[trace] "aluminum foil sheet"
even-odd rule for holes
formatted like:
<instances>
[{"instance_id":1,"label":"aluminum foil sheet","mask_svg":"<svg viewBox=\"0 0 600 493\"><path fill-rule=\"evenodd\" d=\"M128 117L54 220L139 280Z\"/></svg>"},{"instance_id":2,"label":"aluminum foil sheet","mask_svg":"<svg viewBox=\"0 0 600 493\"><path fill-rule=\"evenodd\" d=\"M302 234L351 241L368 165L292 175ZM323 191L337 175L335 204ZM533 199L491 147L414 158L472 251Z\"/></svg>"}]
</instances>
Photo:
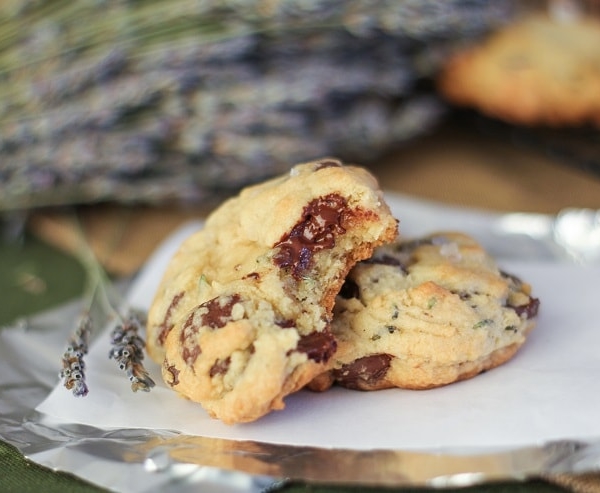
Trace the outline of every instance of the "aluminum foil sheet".
<instances>
[{"instance_id":1,"label":"aluminum foil sheet","mask_svg":"<svg viewBox=\"0 0 600 493\"><path fill-rule=\"evenodd\" d=\"M580 473L600 470L600 441L561 441L516 449L403 451L399 450L347 450L281 445L183 435L169 430L119 429L103 429L85 425L60 423L34 410L56 385L58 363L64 347L80 309L80 304L75 302L15 324L0 331L0 437L15 446L30 460L56 470L68 472L100 486L116 491L140 492L197 491L202 488L217 492L257 492L275 488L286 481L296 480L314 483L395 486L457 487L498 480L523 480L556 473ZM416 235L431 224L426 218L435 216L438 224L442 213L444 226L477 233L482 243L499 258L537 259L600 265L600 212L588 210L566 210L556 216L532 214L509 214L501 215L454 209L398 196L389 198L393 208L419 210L419 221L404 221L404 230ZM127 290L127 282L119 288Z\"/></svg>"}]
</instances>

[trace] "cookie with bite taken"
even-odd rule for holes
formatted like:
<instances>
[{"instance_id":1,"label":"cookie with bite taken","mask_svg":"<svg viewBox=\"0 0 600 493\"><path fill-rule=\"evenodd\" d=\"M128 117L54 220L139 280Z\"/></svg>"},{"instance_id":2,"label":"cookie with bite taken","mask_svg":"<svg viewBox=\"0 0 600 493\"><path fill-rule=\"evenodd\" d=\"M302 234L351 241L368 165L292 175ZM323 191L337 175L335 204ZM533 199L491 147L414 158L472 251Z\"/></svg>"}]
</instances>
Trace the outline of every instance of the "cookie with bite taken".
<instances>
[{"instance_id":1,"label":"cookie with bite taken","mask_svg":"<svg viewBox=\"0 0 600 493\"><path fill-rule=\"evenodd\" d=\"M363 168L345 165L330 158L294 166L287 174L248 188L224 203L210 215L203 228L185 241L171 261L160 284L149 312L147 330L147 349L150 356L161 364L164 380L176 392L201 404L210 415L230 424L255 420L271 411L283 408L285 396L301 388L329 367L337 345L330 328L335 299L350 268L359 261L370 257L375 247L393 240L397 234L397 224L384 201L375 178Z\"/></svg>"}]
</instances>

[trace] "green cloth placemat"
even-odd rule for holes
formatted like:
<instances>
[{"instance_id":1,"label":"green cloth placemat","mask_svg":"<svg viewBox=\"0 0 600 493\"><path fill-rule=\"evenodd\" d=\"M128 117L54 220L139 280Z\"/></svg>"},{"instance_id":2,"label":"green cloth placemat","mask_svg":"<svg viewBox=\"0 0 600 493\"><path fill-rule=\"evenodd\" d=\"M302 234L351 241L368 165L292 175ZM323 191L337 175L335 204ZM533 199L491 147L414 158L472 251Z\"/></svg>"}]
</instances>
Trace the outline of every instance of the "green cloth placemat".
<instances>
[{"instance_id":1,"label":"green cloth placemat","mask_svg":"<svg viewBox=\"0 0 600 493\"><path fill-rule=\"evenodd\" d=\"M0 492L7 493L98 493L107 491L65 473L56 473L48 469L26 460L17 449L4 442L0 441Z\"/></svg>"},{"instance_id":2,"label":"green cloth placemat","mask_svg":"<svg viewBox=\"0 0 600 493\"><path fill-rule=\"evenodd\" d=\"M2 295L0 303L0 326L11 322L17 318L51 308L76 297L82 293L85 281L85 276L82 266L73 258L27 235L25 237L11 240L4 238L0 244L0 291Z\"/></svg>"},{"instance_id":3,"label":"green cloth placemat","mask_svg":"<svg viewBox=\"0 0 600 493\"><path fill-rule=\"evenodd\" d=\"M2 296L0 307L0 326L19 318L51 308L81 295L85 282L84 272L80 264L73 258L31 237L27 236L17 242L0 241L0 292ZM26 460L16 448L0 440L0 492L15 493L41 492L50 493L95 493L107 491L68 474L56 472ZM506 492L529 493L560 493L566 490L542 481L490 484L466 488L443 490L449 493L502 493ZM421 488L398 488L392 489L359 487L319 486L294 483L282 486L275 491L282 493L298 493L387 492L399 491L407 493L428 491Z\"/></svg>"},{"instance_id":4,"label":"green cloth placemat","mask_svg":"<svg viewBox=\"0 0 600 493\"><path fill-rule=\"evenodd\" d=\"M77 297L82 293L85 281L85 275L82 267L75 259L27 235L21 238L12 239L2 238L0 245L0 293L2 293L0 304L0 326L8 324L19 318L51 308ZM67 474L55 472L26 460L16 448L0 440L0 492L20 493L35 492L88 493L106 491Z\"/></svg>"}]
</instances>

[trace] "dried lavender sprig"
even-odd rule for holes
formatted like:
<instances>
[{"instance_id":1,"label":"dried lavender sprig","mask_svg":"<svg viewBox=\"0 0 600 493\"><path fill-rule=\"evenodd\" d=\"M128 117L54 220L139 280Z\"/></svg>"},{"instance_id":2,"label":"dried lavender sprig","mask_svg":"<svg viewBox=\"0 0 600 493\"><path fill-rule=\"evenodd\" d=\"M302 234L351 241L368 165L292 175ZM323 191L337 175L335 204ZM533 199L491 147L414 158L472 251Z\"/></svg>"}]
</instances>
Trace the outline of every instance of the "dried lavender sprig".
<instances>
[{"instance_id":1,"label":"dried lavender sprig","mask_svg":"<svg viewBox=\"0 0 600 493\"><path fill-rule=\"evenodd\" d=\"M134 313L130 312L126 320L114 328L111 334L111 341L112 347L109 352L109 359L114 359L118 364L120 370L125 371L131 383L132 392L143 391L147 392L156 385L144 367L142 361L144 357L144 351L145 341L140 337L138 332L142 325L138 316Z\"/></svg>"},{"instance_id":2,"label":"dried lavender sprig","mask_svg":"<svg viewBox=\"0 0 600 493\"><path fill-rule=\"evenodd\" d=\"M64 384L67 389L72 389L74 395L82 397L88 395L89 389L85 381L84 365L83 356L88 353L89 342L92 337L93 326L92 311L99 311L103 317L121 322L113 331L111 338L112 348L108 357L115 359L121 369L127 372L133 392L140 390L149 391L155 384L143 366L142 361L144 357L144 340L137 334L142 325L139 315L130 310L125 318L114 308L115 295L112 291L112 285L108 277L85 238L84 232L78 218L74 216L74 227L80 238L80 247L76 254L86 270L88 280L87 295L83 297L88 301L88 308L83 314L74 335L70 338L68 346L63 356L60 377L64 379Z\"/></svg>"},{"instance_id":3,"label":"dried lavender sprig","mask_svg":"<svg viewBox=\"0 0 600 493\"><path fill-rule=\"evenodd\" d=\"M83 357L88 351L88 345L92 327L92 321L90 316L87 312L81 318L74 333L69 340L69 344L64 353L62 359L62 368L59 375L63 382L64 387L72 391L73 395L77 397L83 397L87 395L89 390L85 380L85 365Z\"/></svg>"}]
</instances>

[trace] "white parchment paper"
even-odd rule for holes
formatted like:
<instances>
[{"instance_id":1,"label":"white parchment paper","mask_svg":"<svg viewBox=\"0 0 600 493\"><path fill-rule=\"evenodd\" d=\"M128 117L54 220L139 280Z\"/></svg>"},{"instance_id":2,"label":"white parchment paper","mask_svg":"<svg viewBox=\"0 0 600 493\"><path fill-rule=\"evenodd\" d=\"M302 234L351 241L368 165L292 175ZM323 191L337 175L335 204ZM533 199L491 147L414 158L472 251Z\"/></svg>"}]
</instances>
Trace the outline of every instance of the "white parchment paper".
<instances>
[{"instance_id":1,"label":"white parchment paper","mask_svg":"<svg viewBox=\"0 0 600 493\"><path fill-rule=\"evenodd\" d=\"M326 448L416 450L499 449L541 444L560 439L592 440L600 437L600 319L598 315L600 267L552 261L511 260L499 258L502 268L531 283L541 303L538 325L518 354L505 365L466 381L427 391L391 390L366 393L337 388L321 394L302 391L287 398L285 410L272 413L254 423L230 426L208 417L199 405L182 399L163 384L158 367L149 360L145 363L158 385L149 393L132 393L127 380L107 357L109 327L94 344L87 358L87 378L91 392L84 398L76 398L59 384L36 410L65 422L86 424L104 428L143 428L176 430L189 435ZM460 229L481 237L483 243L493 242L494 215L450 211L441 217L412 217L402 203L390 201L397 216L411 218L400 222L405 235L420 234L439 229ZM182 240L202 225L194 222L179 230L164 243L149 261L131 288L128 299L136 307L147 308L168 261Z\"/></svg>"}]
</instances>

